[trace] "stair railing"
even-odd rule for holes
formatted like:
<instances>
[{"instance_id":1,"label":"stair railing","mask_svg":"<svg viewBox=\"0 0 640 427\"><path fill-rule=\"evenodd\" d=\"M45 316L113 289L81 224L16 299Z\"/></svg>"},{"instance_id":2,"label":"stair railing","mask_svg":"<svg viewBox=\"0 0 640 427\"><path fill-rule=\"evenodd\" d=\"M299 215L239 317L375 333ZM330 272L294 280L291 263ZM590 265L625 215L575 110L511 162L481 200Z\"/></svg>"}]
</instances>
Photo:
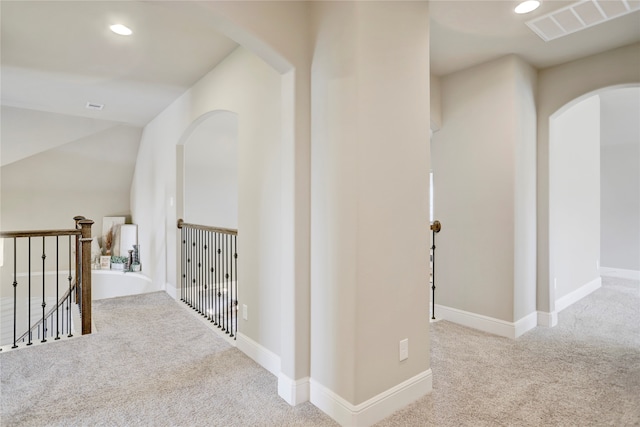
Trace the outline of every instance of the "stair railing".
<instances>
[{"instance_id":1,"label":"stair railing","mask_svg":"<svg viewBox=\"0 0 640 427\"><path fill-rule=\"evenodd\" d=\"M430 257L431 274L432 292L432 320L435 320L435 292L436 288L435 281L435 252L436 248L435 241L435 235L440 232L441 228L441 223L436 219L430 226L432 233L432 243Z\"/></svg>"},{"instance_id":2,"label":"stair railing","mask_svg":"<svg viewBox=\"0 0 640 427\"><path fill-rule=\"evenodd\" d=\"M176 226L181 230L180 249L181 256L180 271L181 280L180 289L180 299L216 326L227 335L235 340L237 332L238 280L238 269L237 230L186 223L180 218Z\"/></svg>"},{"instance_id":3,"label":"stair railing","mask_svg":"<svg viewBox=\"0 0 640 427\"><path fill-rule=\"evenodd\" d=\"M13 301L12 308L12 349L18 348L18 343L27 341L26 346L31 345L33 332L38 330L38 336L44 344L48 337L53 337L54 331L56 340L66 333L71 337L71 299L75 292L75 302L80 305L82 335L91 333L91 227L94 222L79 216L74 218L76 225L76 229L24 231L0 232L0 238L6 239L12 242L13 253L11 262L12 270ZM32 301L34 291L38 291L33 287L34 276L42 274L41 299L42 317L32 324ZM60 270L61 253L60 246L61 240L66 241L68 237L68 253L64 256L63 263L68 262L67 267L68 271L66 291L60 297L60 277L66 270ZM32 243L40 242L42 269L35 272L32 266L33 261ZM52 251L55 262L55 284L47 284L47 259ZM26 308L27 322L26 332L18 335L17 330L19 311ZM47 292L55 285L55 306L47 312ZM72 276L73 261L72 254L74 246L76 250L75 276ZM24 289L26 285L27 297L18 299L18 291ZM19 268L26 270L26 273L18 273ZM54 249L50 249L51 240L55 245ZM26 299L26 307L22 301ZM63 313L59 313L62 307Z\"/></svg>"}]
</instances>

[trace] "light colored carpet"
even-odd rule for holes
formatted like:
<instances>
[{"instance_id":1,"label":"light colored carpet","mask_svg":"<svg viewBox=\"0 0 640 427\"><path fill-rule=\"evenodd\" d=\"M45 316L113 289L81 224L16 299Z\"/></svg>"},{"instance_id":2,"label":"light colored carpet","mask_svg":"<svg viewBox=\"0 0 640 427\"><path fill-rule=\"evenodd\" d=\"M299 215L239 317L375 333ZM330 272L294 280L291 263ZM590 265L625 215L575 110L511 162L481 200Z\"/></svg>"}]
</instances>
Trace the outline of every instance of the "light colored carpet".
<instances>
[{"instance_id":1,"label":"light colored carpet","mask_svg":"<svg viewBox=\"0 0 640 427\"><path fill-rule=\"evenodd\" d=\"M337 425L309 402L293 408L277 395L277 379L213 332L164 292L98 301L94 302L94 318L98 333L61 342L0 354L1 398L1 426L305 426L309 425L332 426Z\"/></svg>"},{"instance_id":2,"label":"light colored carpet","mask_svg":"<svg viewBox=\"0 0 640 427\"><path fill-rule=\"evenodd\" d=\"M401 426L640 426L640 294L638 281L603 277L603 287L559 313L559 325L553 328L538 327L515 340L494 336L443 321L431 324L433 387L432 393L380 423L378 427Z\"/></svg>"},{"instance_id":3,"label":"light colored carpet","mask_svg":"<svg viewBox=\"0 0 640 427\"><path fill-rule=\"evenodd\" d=\"M162 292L95 302L95 323L100 333L71 340L0 354L0 425L5 426L201 426L336 426L333 421L308 402L293 408L277 396L277 379L213 333L190 313ZM442 321L431 325L434 392L383 421L377 426L604 426L640 426L640 296L637 282L620 279L604 278L602 288L560 313L560 324L554 328L537 328L516 340L497 337Z\"/></svg>"}]
</instances>

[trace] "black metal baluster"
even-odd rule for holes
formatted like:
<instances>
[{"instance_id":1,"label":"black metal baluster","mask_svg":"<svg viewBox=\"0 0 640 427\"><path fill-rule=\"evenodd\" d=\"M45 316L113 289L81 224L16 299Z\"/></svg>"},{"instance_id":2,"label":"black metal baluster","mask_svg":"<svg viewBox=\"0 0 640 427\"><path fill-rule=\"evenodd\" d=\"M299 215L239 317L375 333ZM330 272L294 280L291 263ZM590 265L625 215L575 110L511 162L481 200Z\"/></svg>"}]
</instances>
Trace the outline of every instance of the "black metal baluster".
<instances>
[{"instance_id":1,"label":"black metal baluster","mask_svg":"<svg viewBox=\"0 0 640 427\"><path fill-rule=\"evenodd\" d=\"M28 325L29 329L27 346L33 345L32 344L31 318L31 285L32 287L31 280L31 237L28 237Z\"/></svg>"},{"instance_id":2,"label":"black metal baluster","mask_svg":"<svg viewBox=\"0 0 640 427\"><path fill-rule=\"evenodd\" d=\"M215 237L214 233L210 232L208 234L209 248L210 246L209 255L209 270L208 274L209 282L210 308L211 311L210 316L210 322L215 323L215 281L214 277L215 271L215 248L214 241Z\"/></svg>"},{"instance_id":3,"label":"black metal baluster","mask_svg":"<svg viewBox=\"0 0 640 427\"><path fill-rule=\"evenodd\" d=\"M226 271L225 274L225 313L225 332L229 335L229 316L230 312L229 307L229 235L225 233L225 255L224 255Z\"/></svg>"},{"instance_id":4,"label":"black metal baluster","mask_svg":"<svg viewBox=\"0 0 640 427\"><path fill-rule=\"evenodd\" d=\"M68 251L69 261L68 283L69 285L69 293L67 305L67 319L68 337L72 337L71 316L72 287L72 277L71 273L72 259L72 239L69 235L69 247Z\"/></svg>"},{"instance_id":5,"label":"black metal baluster","mask_svg":"<svg viewBox=\"0 0 640 427\"><path fill-rule=\"evenodd\" d=\"M17 245L16 240L18 239L14 237L14 279L13 283L14 293L14 299L13 310L14 314L13 325L13 344L12 348L14 349L18 347L16 343L16 338L17 330L16 332L17 324L17 284L18 286L17 277Z\"/></svg>"},{"instance_id":6,"label":"black metal baluster","mask_svg":"<svg viewBox=\"0 0 640 427\"><path fill-rule=\"evenodd\" d=\"M198 312L200 311L199 306L198 272L199 272L198 266L199 264L199 237L200 233L198 229L194 229L194 238L193 247L194 251L193 264L194 273L192 281L192 285L194 289L194 309Z\"/></svg>"},{"instance_id":7,"label":"black metal baluster","mask_svg":"<svg viewBox=\"0 0 640 427\"><path fill-rule=\"evenodd\" d=\"M221 303L220 299L221 295L220 288L220 277L221 273L222 265L220 260L221 248L220 234L216 232L216 279L215 277L216 285L216 320L215 324L220 328L220 311Z\"/></svg>"},{"instance_id":8,"label":"black metal baluster","mask_svg":"<svg viewBox=\"0 0 640 427\"><path fill-rule=\"evenodd\" d=\"M193 229L192 254L192 267L191 265L192 273L192 295L193 307L197 312L197 297L198 299L196 283L197 271L196 267L197 263L196 257L197 259L197 239L198 233L197 229Z\"/></svg>"},{"instance_id":9,"label":"black metal baluster","mask_svg":"<svg viewBox=\"0 0 640 427\"><path fill-rule=\"evenodd\" d=\"M209 266L208 254L209 246L209 232L205 231L204 236L204 241L203 264L203 279L205 307L205 311L204 315L209 321L210 312L210 308L209 287L208 280L209 272L208 274Z\"/></svg>"},{"instance_id":10,"label":"black metal baluster","mask_svg":"<svg viewBox=\"0 0 640 427\"><path fill-rule=\"evenodd\" d=\"M189 283L190 271L189 273L190 265L190 261L189 257L190 251L190 229L186 228L185 231L185 303L190 304L189 298L190 296L189 291L190 293Z\"/></svg>"},{"instance_id":11,"label":"black metal baluster","mask_svg":"<svg viewBox=\"0 0 640 427\"><path fill-rule=\"evenodd\" d=\"M200 314L205 315L205 312L203 300L203 282L202 277L203 255L203 244L204 234L203 230L198 230L198 247L197 245L198 252L198 271L197 273L198 281L197 285L198 291L199 309L198 310Z\"/></svg>"},{"instance_id":12,"label":"black metal baluster","mask_svg":"<svg viewBox=\"0 0 640 427\"><path fill-rule=\"evenodd\" d=\"M226 272L226 263L224 258L225 254L225 243L224 234L220 234L220 246L221 244L220 253L221 272L220 277L220 294L219 292L220 300L220 312L221 310L220 322L221 330L224 331L226 330L225 318L225 314L224 310L225 306L225 289L224 276Z\"/></svg>"},{"instance_id":13,"label":"black metal baluster","mask_svg":"<svg viewBox=\"0 0 640 427\"><path fill-rule=\"evenodd\" d=\"M185 290L186 272L186 240L185 229L182 225L180 234L181 236L181 291L180 295L183 302L185 301L185 296L186 288Z\"/></svg>"},{"instance_id":14,"label":"black metal baluster","mask_svg":"<svg viewBox=\"0 0 640 427\"><path fill-rule=\"evenodd\" d=\"M191 245L191 264L190 268L191 274L191 280L190 284L191 288L191 296L192 308L196 309L196 294L194 285L195 283L195 250L196 230L192 228L191 232L192 236Z\"/></svg>"},{"instance_id":15,"label":"black metal baluster","mask_svg":"<svg viewBox=\"0 0 640 427\"><path fill-rule=\"evenodd\" d=\"M214 325L218 325L218 321L217 317L218 313L218 292L217 277L219 269L218 262L218 237L216 232L213 232L214 249L212 253L214 266L213 271L213 282L212 284L214 288L213 297L214 295L214 311L213 315L214 321Z\"/></svg>"},{"instance_id":16,"label":"black metal baluster","mask_svg":"<svg viewBox=\"0 0 640 427\"><path fill-rule=\"evenodd\" d=\"M191 279L191 252L192 254L191 245L192 230L190 227L187 231L187 280L186 284L187 288L187 304L191 307L191 285L190 287Z\"/></svg>"},{"instance_id":17,"label":"black metal baluster","mask_svg":"<svg viewBox=\"0 0 640 427\"><path fill-rule=\"evenodd\" d=\"M46 302L45 298L46 298L45 288L46 268L46 261L45 239L44 235L42 239L43 241L42 266L42 314L43 336L42 343L46 342L47 332L46 321L45 316Z\"/></svg>"},{"instance_id":18,"label":"black metal baluster","mask_svg":"<svg viewBox=\"0 0 640 427\"><path fill-rule=\"evenodd\" d=\"M435 288L436 290L435 281L435 251L436 247L435 242L435 236L441 229L441 223L436 220L430 227L432 231L432 248L431 246L432 252L431 258L432 268L432 320L435 320Z\"/></svg>"},{"instance_id":19,"label":"black metal baluster","mask_svg":"<svg viewBox=\"0 0 640 427\"><path fill-rule=\"evenodd\" d=\"M59 315L59 236L56 236L56 304L56 336L55 340L60 340Z\"/></svg>"},{"instance_id":20,"label":"black metal baluster","mask_svg":"<svg viewBox=\"0 0 640 427\"><path fill-rule=\"evenodd\" d=\"M237 304L237 271L235 275L234 274L234 269L232 266L231 277L231 331L230 337L233 337L235 340L235 333L237 325L237 315L236 308ZM231 240L232 244L232 256L236 257L237 245L236 237L232 236ZM236 280L235 284L236 290L235 300L234 297L234 277Z\"/></svg>"}]
</instances>

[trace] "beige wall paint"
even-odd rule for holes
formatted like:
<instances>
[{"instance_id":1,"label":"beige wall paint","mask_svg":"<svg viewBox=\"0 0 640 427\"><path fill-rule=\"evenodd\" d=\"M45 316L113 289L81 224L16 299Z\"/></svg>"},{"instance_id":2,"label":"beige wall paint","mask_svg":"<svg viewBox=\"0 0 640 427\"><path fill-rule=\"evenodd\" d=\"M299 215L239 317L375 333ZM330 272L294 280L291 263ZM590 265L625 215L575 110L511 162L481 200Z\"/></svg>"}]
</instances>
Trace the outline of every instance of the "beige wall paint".
<instances>
[{"instance_id":1,"label":"beige wall paint","mask_svg":"<svg viewBox=\"0 0 640 427\"><path fill-rule=\"evenodd\" d=\"M549 160L550 176L549 201L550 215L550 274L554 283L556 300L565 296L599 277L598 265L600 257L600 103L599 96L595 95L552 116L550 126L550 156Z\"/></svg>"},{"instance_id":2,"label":"beige wall paint","mask_svg":"<svg viewBox=\"0 0 640 427\"><path fill-rule=\"evenodd\" d=\"M443 127L433 137L432 148L435 190L434 210L443 227L437 238L437 304L509 322L513 322L535 311L535 157L534 108L535 71L522 60L512 55L442 77Z\"/></svg>"},{"instance_id":3,"label":"beige wall paint","mask_svg":"<svg viewBox=\"0 0 640 427\"><path fill-rule=\"evenodd\" d=\"M635 87L606 91L600 94L601 104L601 267L640 271L640 126L637 121L640 116L640 87Z\"/></svg>"},{"instance_id":4,"label":"beige wall paint","mask_svg":"<svg viewBox=\"0 0 640 427\"><path fill-rule=\"evenodd\" d=\"M15 162L1 168L2 230L70 229L75 227L73 216L81 215L94 220L93 235L100 235L103 216L126 216L130 214L129 194L141 132L139 128L127 126L118 126ZM11 287L12 280L8 279L12 265L12 250L5 246L2 273L2 288ZM46 270L55 270L52 257L48 257ZM67 256L61 259L62 268L67 269ZM19 267L18 272L23 272L28 268L24 265ZM40 263L36 268L42 268Z\"/></svg>"},{"instance_id":5,"label":"beige wall paint","mask_svg":"<svg viewBox=\"0 0 640 427\"><path fill-rule=\"evenodd\" d=\"M429 369L427 267L428 241L429 102L428 11L425 3L320 2L313 5L315 42L312 75L312 183L311 368L312 379L353 405L357 405ZM409 338L410 359L398 362L398 344L404 338Z\"/></svg>"},{"instance_id":6,"label":"beige wall paint","mask_svg":"<svg viewBox=\"0 0 640 427\"><path fill-rule=\"evenodd\" d=\"M640 43L637 43L539 71L537 99L538 134L537 155L537 298L538 311L547 312L555 312L555 296L553 292L549 266L549 122L551 116L566 104L570 103L594 91L612 86L637 84L640 80Z\"/></svg>"},{"instance_id":7,"label":"beige wall paint","mask_svg":"<svg viewBox=\"0 0 640 427\"><path fill-rule=\"evenodd\" d=\"M178 196L176 186L176 146L192 135L190 127L199 117L212 111L225 110L238 114L238 240L241 277L240 304L247 304L249 309L249 321L240 320L239 331L276 354L280 354L280 288L281 274L277 248L281 246L281 232L279 219L281 191L280 171L281 135L281 94L280 75L257 57L243 48L239 48L148 125L142 138L132 193L132 214L135 222L159 224L151 233L140 233L141 246L150 248L142 263L148 263L153 272L152 278L156 286L180 288L176 278L176 262L164 262L176 259L176 200Z\"/></svg>"},{"instance_id":8,"label":"beige wall paint","mask_svg":"<svg viewBox=\"0 0 640 427\"><path fill-rule=\"evenodd\" d=\"M196 124L184 142L184 170L176 173L184 173L183 201L184 211L182 218L188 223L200 224L223 228L238 229L238 118L236 114L228 111L213 111Z\"/></svg>"}]
</instances>

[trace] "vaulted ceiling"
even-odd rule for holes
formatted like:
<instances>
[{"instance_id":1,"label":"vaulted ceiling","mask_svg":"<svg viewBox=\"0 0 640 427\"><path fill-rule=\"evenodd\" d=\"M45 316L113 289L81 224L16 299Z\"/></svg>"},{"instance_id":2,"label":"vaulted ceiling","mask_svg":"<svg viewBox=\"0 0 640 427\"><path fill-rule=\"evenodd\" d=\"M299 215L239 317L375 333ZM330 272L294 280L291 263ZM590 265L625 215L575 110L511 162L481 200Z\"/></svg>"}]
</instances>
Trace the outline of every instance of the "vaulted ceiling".
<instances>
[{"instance_id":1,"label":"vaulted ceiling","mask_svg":"<svg viewBox=\"0 0 640 427\"><path fill-rule=\"evenodd\" d=\"M0 92L2 129L1 162L7 164L41 151L84 137L89 133L124 125L142 127L215 66L238 46L235 42L220 34L207 18L202 2L171 1L18 1L0 0L1 31L1 81ZM432 73L443 75L511 53L517 54L536 67L544 68L617 47L640 41L640 10L630 14L546 43L525 25L526 21L564 7L573 2L545 0L540 9L528 15L514 15L513 9L517 2L509 0L490 1L482 0L458 1L430 1L431 57ZM125 23L135 31L131 38L110 33L108 25L115 22ZM37 138L31 125L36 118L40 123L38 131L47 138ZM640 7L638 0L606 0L621 2L634 8ZM104 104L102 111L86 109L87 103Z\"/></svg>"}]
</instances>

